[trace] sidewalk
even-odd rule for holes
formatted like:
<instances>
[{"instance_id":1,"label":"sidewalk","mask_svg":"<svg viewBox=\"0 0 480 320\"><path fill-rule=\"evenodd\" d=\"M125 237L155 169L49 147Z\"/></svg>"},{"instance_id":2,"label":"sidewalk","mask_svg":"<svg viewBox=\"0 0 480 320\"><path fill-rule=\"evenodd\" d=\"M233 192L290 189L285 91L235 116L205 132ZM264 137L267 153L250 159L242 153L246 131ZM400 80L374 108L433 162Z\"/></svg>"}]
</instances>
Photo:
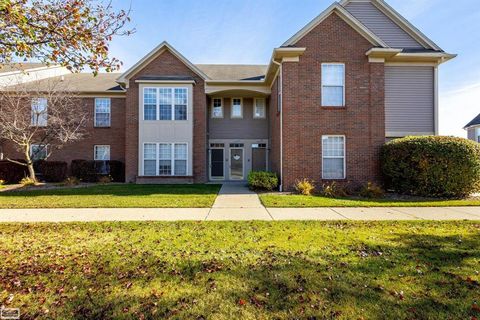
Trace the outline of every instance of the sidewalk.
<instances>
[{"instance_id":1,"label":"sidewalk","mask_svg":"<svg viewBox=\"0 0 480 320\"><path fill-rule=\"evenodd\" d=\"M122 209L114 208L68 209L0 209L0 222L66 222L81 221L85 222L92 221L176 221L180 220L209 221L214 220L219 221L262 220L266 221L283 220L318 220L322 221L337 220L358 220L362 221L401 220L475 220L480 221L480 207L431 207L359 208L265 208L261 203L257 194L249 190L244 184L236 183L224 183L212 208L126 208Z\"/></svg>"}]
</instances>

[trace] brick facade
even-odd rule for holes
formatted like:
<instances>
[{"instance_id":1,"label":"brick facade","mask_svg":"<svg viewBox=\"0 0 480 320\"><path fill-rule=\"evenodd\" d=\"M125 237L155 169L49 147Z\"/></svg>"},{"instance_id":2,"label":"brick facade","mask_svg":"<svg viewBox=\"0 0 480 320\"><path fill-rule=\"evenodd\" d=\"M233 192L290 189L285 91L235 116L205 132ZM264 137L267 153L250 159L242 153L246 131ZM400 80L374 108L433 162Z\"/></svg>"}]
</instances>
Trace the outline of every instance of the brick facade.
<instances>
[{"instance_id":1,"label":"brick facade","mask_svg":"<svg viewBox=\"0 0 480 320\"><path fill-rule=\"evenodd\" d=\"M332 14L297 43L296 47L305 47L306 51L300 58L299 62L283 62L283 182L285 190L291 189L296 179L305 177L315 180L320 186L322 182L322 135L346 135L346 181L361 183L379 180L379 150L385 139L384 92L384 63L369 63L365 53L372 45L335 14ZM345 94L346 108L321 108L321 63L336 62L345 63Z\"/></svg>"},{"instance_id":2,"label":"brick facade","mask_svg":"<svg viewBox=\"0 0 480 320\"><path fill-rule=\"evenodd\" d=\"M126 168L126 182L135 182L138 174L139 110L139 84L134 81L143 76L191 76L195 81L193 96L193 114L194 120L193 145L193 174L195 182L207 182L207 156L206 152L207 148L206 132L207 128L207 103L204 80L168 51L165 51L133 76L129 81L129 85L126 96L127 105L126 114L125 164Z\"/></svg>"},{"instance_id":3,"label":"brick facade","mask_svg":"<svg viewBox=\"0 0 480 320\"><path fill-rule=\"evenodd\" d=\"M86 128L87 134L83 140L65 145L61 150L54 150L49 160L66 161L69 165L74 159L94 160L94 145L110 145L110 152L111 160L125 161L125 98L111 98L111 126L107 128L102 128L94 127L94 97L90 98L81 98L80 108L81 107L88 112L90 118ZM6 157L15 158L23 158L23 154L18 152L12 144L4 143L3 152Z\"/></svg>"}]
</instances>

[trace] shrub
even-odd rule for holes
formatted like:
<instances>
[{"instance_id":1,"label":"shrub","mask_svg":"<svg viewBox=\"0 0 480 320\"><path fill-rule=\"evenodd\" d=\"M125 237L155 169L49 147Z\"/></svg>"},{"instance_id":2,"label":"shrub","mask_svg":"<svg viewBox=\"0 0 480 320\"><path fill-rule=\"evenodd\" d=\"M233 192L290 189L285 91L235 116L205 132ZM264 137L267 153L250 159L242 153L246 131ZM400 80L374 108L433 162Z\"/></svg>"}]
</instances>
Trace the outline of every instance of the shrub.
<instances>
[{"instance_id":1,"label":"shrub","mask_svg":"<svg viewBox=\"0 0 480 320\"><path fill-rule=\"evenodd\" d=\"M100 178L99 176L98 183L103 184L107 184L112 182L112 178L109 176L101 176Z\"/></svg>"},{"instance_id":2,"label":"shrub","mask_svg":"<svg viewBox=\"0 0 480 320\"><path fill-rule=\"evenodd\" d=\"M27 176L28 176L28 170L26 166L23 166L6 160L2 160L1 162L0 160L0 179L5 181L3 182L9 184L14 184L18 183L21 179ZM22 162L22 160L18 160L18 161Z\"/></svg>"},{"instance_id":3,"label":"shrub","mask_svg":"<svg viewBox=\"0 0 480 320\"><path fill-rule=\"evenodd\" d=\"M312 195L312 194L315 189L315 185L313 181L305 178L304 179L298 180L296 180L294 187L294 188L298 194L309 196Z\"/></svg>"},{"instance_id":4,"label":"shrub","mask_svg":"<svg viewBox=\"0 0 480 320\"><path fill-rule=\"evenodd\" d=\"M109 161L76 160L72 160L71 169L72 175L84 182L98 182L101 177L105 176L109 176L113 181L118 182L125 182L125 171L123 162L113 160Z\"/></svg>"},{"instance_id":5,"label":"shrub","mask_svg":"<svg viewBox=\"0 0 480 320\"><path fill-rule=\"evenodd\" d=\"M60 161L39 161L35 164L38 171L42 176L43 180L47 182L61 182L65 180L67 176L67 172L68 166L66 162Z\"/></svg>"},{"instance_id":6,"label":"shrub","mask_svg":"<svg viewBox=\"0 0 480 320\"><path fill-rule=\"evenodd\" d=\"M31 186L36 184L36 182L32 179L29 177L25 177L23 178L18 182L24 186Z\"/></svg>"},{"instance_id":7,"label":"shrub","mask_svg":"<svg viewBox=\"0 0 480 320\"><path fill-rule=\"evenodd\" d=\"M363 186L359 193L361 197L373 199L374 198L382 198L384 195L384 191L381 187L374 183L370 182L369 182L364 186Z\"/></svg>"},{"instance_id":8,"label":"shrub","mask_svg":"<svg viewBox=\"0 0 480 320\"><path fill-rule=\"evenodd\" d=\"M336 198L340 197L344 197L348 195L344 187L340 186L334 181L334 182L323 184L322 189L322 195L326 197Z\"/></svg>"},{"instance_id":9,"label":"shrub","mask_svg":"<svg viewBox=\"0 0 480 320\"><path fill-rule=\"evenodd\" d=\"M77 178L72 176L73 177L68 177L63 181L63 185L66 186L75 186L79 184L80 182L81 181Z\"/></svg>"},{"instance_id":10,"label":"shrub","mask_svg":"<svg viewBox=\"0 0 480 320\"><path fill-rule=\"evenodd\" d=\"M461 138L433 136L425 136L421 137L409 137L393 140L385 144L382 149L381 156L382 172L384 176L386 187L400 193L422 196L437 197L465 197L478 190L480 185L480 144Z\"/></svg>"},{"instance_id":11,"label":"shrub","mask_svg":"<svg viewBox=\"0 0 480 320\"><path fill-rule=\"evenodd\" d=\"M259 171L251 171L248 176L248 184L250 189L255 190L266 190L271 191L278 187L278 178L276 174L271 172Z\"/></svg>"}]
</instances>

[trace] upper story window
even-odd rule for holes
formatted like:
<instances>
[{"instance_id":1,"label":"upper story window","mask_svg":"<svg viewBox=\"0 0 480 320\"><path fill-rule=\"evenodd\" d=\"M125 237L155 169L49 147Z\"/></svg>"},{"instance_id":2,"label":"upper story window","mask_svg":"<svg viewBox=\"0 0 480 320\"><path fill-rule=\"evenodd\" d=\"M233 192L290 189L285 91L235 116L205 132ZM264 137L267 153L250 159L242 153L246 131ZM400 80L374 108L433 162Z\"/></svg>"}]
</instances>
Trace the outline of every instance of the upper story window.
<instances>
[{"instance_id":1,"label":"upper story window","mask_svg":"<svg viewBox=\"0 0 480 320\"><path fill-rule=\"evenodd\" d=\"M254 101L254 112L253 117L259 119L265 118L266 116L266 102L264 98L256 98Z\"/></svg>"},{"instance_id":2,"label":"upper story window","mask_svg":"<svg viewBox=\"0 0 480 320\"><path fill-rule=\"evenodd\" d=\"M322 106L329 107L345 107L345 65L337 63L323 63L322 66Z\"/></svg>"},{"instance_id":3,"label":"upper story window","mask_svg":"<svg viewBox=\"0 0 480 320\"><path fill-rule=\"evenodd\" d=\"M48 107L48 103L46 98L33 98L31 104L31 125L34 126L43 127L47 126L48 117L48 113L47 111Z\"/></svg>"},{"instance_id":4,"label":"upper story window","mask_svg":"<svg viewBox=\"0 0 480 320\"><path fill-rule=\"evenodd\" d=\"M480 128L475 128L475 140L480 143Z\"/></svg>"},{"instance_id":5,"label":"upper story window","mask_svg":"<svg viewBox=\"0 0 480 320\"><path fill-rule=\"evenodd\" d=\"M111 123L111 99L109 98L96 98L95 101L95 112L94 119L95 127L110 127Z\"/></svg>"},{"instance_id":6,"label":"upper story window","mask_svg":"<svg viewBox=\"0 0 480 320\"><path fill-rule=\"evenodd\" d=\"M212 118L223 118L223 99L221 98L213 98L212 101Z\"/></svg>"},{"instance_id":7,"label":"upper story window","mask_svg":"<svg viewBox=\"0 0 480 320\"><path fill-rule=\"evenodd\" d=\"M47 149L47 145L39 144L32 144L30 147L30 156L33 161L42 160L43 160L47 159L48 155Z\"/></svg>"},{"instance_id":8,"label":"upper story window","mask_svg":"<svg viewBox=\"0 0 480 320\"><path fill-rule=\"evenodd\" d=\"M345 136L337 135L323 135L322 138L322 179L345 179Z\"/></svg>"},{"instance_id":9,"label":"upper story window","mask_svg":"<svg viewBox=\"0 0 480 320\"><path fill-rule=\"evenodd\" d=\"M242 118L243 116L242 98L232 98L231 113L231 118Z\"/></svg>"},{"instance_id":10,"label":"upper story window","mask_svg":"<svg viewBox=\"0 0 480 320\"><path fill-rule=\"evenodd\" d=\"M143 100L144 120L187 120L188 98L188 88L180 88L160 87L158 88L144 88L143 95Z\"/></svg>"}]
</instances>

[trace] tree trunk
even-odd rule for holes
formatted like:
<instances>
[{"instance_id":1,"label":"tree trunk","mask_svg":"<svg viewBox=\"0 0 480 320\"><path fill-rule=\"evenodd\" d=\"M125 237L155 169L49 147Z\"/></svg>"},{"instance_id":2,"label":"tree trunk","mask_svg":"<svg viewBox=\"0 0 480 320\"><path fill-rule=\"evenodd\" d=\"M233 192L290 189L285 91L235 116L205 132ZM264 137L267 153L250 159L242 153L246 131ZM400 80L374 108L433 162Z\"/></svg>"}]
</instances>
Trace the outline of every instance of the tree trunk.
<instances>
[{"instance_id":1,"label":"tree trunk","mask_svg":"<svg viewBox=\"0 0 480 320\"><path fill-rule=\"evenodd\" d=\"M30 179L31 179L36 183L37 181L35 172L32 159L31 160L30 150L30 146L28 143L25 147L25 157L29 174Z\"/></svg>"}]
</instances>

